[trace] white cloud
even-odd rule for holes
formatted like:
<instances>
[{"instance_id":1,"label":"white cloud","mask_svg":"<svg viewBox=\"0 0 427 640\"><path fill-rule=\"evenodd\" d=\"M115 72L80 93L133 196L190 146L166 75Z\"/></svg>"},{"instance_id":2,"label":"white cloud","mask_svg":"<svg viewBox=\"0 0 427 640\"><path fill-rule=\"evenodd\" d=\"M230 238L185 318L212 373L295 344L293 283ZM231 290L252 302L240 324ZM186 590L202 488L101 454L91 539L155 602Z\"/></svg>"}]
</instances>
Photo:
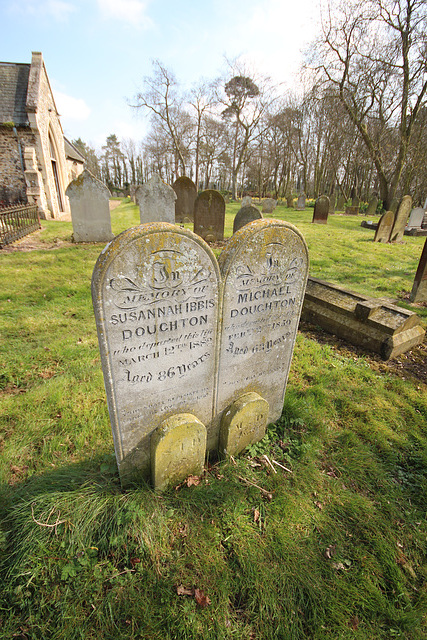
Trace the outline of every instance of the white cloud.
<instances>
[{"instance_id":1,"label":"white cloud","mask_svg":"<svg viewBox=\"0 0 427 640\"><path fill-rule=\"evenodd\" d=\"M86 121L90 115L91 110L84 100L80 98L75 98L57 90L54 91L55 102L62 120L69 120Z\"/></svg>"},{"instance_id":2,"label":"white cloud","mask_svg":"<svg viewBox=\"0 0 427 640\"><path fill-rule=\"evenodd\" d=\"M76 8L71 2L67 2L63 0L23 0L25 1L20 0L19 2L14 2L10 8L13 11L25 16L36 16L49 15L59 22L63 22L67 21L71 13L75 12Z\"/></svg>"},{"instance_id":3,"label":"white cloud","mask_svg":"<svg viewBox=\"0 0 427 640\"><path fill-rule=\"evenodd\" d=\"M151 28L153 24L152 20L146 14L148 3L140 0L98 0L98 6L104 18L120 20L145 29Z\"/></svg>"}]
</instances>

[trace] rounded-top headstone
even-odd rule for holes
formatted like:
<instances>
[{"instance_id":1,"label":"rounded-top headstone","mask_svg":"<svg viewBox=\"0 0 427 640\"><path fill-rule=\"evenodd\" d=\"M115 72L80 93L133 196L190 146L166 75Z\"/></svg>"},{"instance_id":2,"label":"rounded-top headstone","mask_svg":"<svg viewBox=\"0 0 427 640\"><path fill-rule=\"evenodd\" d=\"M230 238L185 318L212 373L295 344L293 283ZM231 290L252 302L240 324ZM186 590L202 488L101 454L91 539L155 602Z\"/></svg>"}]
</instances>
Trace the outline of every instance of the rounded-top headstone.
<instances>
[{"instance_id":1,"label":"rounded-top headstone","mask_svg":"<svg viewBox=\"0 0 427 640\"><path fill-rule=\"evenodd\" d=\"M234 219L233 226L233 234L244 226L255 220L263 218L262 214L257 207L253 205L249 205L241 208L237 213Z\"/></svg>"},{"instance_id":2,"label":"rounded-top headstone","mask_svg":"<svg viewBox=\"0 0 427 640\"><path fill-rule=\"evenodd\" d=\"M174 189L165 183L158 174L153 174L147 182L137 188L135 195L140 212L140 219L141 223L162 222L175 223L175 201L177 197Z\"/></svg>"},{"instance_id":3,"label":"rounded-top headstone","mask_svg":"<svg viewBox=\"0 0 427 640\"><path fill-rule=\"evenodd\" d=\"M401 242L404 235L404 232L406 225L412 206L412 197L408 195L403 196L403 197L396 214L395 217L393 228L390 235L390 242Z\"/></svg>"},{"instance_id":4,"label":"rounded-top headstone","mask_svg":"<svg viewBox=\"0 0 427 640\"><path fill-rule=\"evenodd\" d=\"M382 215L378 224L375 234L374 238L374 242L386 243L389 242L391 231L393 227L395 216L393 211L389 210Z\"/></svg>"},{"instance_id":5,"label":"rounded-top headstone","mask_svg":"<svg viewBox=\"0 0 427 640\"><path fill-rule=\"evenodd\" d=\"M73 237L75 242L109 242L114 236L111 229L111 221L109 205L109 201L110 193L107 187L90 172L85 169L78 177L69 184L65 193L69 197L73 230Z\"/></svg>"},{"instance_id":6,"label":"rounded-top headstone","mask_svg":"<svg viewBox=\"0 0 427 640\"><path fill-rule=\"evenodd\" d=\"M330 206L330 202L328 196L324 195L318 198L315 203L314 211L313 216L312 223L326 224L327 222L329 211Z\"/></svg>"},{"instance_id":7,"label":"rounded-top headstone","mask_svg":"<svg viewBox=\"0 0 427 640\"><path fill-rule=\"evenodd\" d=\"M277 200L276 200L272 198L268 198L264 200L263 199L262 208L262 213L268 213L268 214L272 213L275 209L277 205Z\"/></svg>"},{"instance_id":8,"label":"rounded-top headstone","mask_svg":"<svg viewBox=\"0 0 427 640\"><path fill-rule=\"evenodd\" d=\"M181 176L175 180L172 186L177 196L175 204L175 222L181 223L188 222L192 222L194 219L194 205L197 194L197 190L196 186L192 180L186 176Z\"/></svg>"},{"instance_id":9,"label":"rounded-top headstone","mask_svg":"<svg viewBox=\"0 0 427 640\"><path fill-rule=\"evenodd\" d=\"M224 240L225 210L225 202L222 194L215 190L210 189L202 192L197 197L194 204L194 232L208 242L217 242Z\"/></svg>"},{"instance_id":10,"label":"rounded-top headstone","mask_svg":"<svg viewBox=\"0 0 427 640\"><path fill-rule=\"evenodd\" d=\"M250 206L252 203L252 198L249 196L244 196L241 203L241 208L248 206Z\"/></svg>"}]
</instances>

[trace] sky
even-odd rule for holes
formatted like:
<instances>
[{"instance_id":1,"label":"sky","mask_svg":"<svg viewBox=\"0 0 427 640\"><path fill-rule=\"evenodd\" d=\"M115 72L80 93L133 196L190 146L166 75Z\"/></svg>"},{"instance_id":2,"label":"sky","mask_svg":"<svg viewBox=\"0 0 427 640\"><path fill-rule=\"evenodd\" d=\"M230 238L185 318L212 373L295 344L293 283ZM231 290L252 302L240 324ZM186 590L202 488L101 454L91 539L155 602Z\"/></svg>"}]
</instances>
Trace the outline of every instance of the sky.
<instances>
[{"instance_id":1,"label":"sky","mask_svg":"<svg viewBox=\"0 0 427 640\"><path fill-rule=\"evenodd\" d=\"M271 77L273 81L291 89L298 85L302 51L315 36L319 12L319 0L5 0L0 0L0 20L2 35L0 42L0 62L30 63L32 51L41 51L66 137L72 140L79 137L98 150L112 132L120 139L131 138L137 142L143 139L149 127L149 119L128 105L143 87L143 78L152 74L152 59L158 59L173 73L184 88L189 88L203 78L211 80L219 76L225 70L225 59L241 58L260 73Z\"/></svg>"}]
</instances>

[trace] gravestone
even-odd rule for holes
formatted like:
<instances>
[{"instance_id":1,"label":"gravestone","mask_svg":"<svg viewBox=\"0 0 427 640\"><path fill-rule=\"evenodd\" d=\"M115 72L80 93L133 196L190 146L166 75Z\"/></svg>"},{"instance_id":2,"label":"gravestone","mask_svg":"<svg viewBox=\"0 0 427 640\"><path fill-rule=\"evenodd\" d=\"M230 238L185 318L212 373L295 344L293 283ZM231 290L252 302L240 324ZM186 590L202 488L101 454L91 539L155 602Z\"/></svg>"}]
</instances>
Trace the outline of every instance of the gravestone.
<instances>
[{"instance_id":1,"label":"gravestone","mask_svg":"<svg viewBox=\"0 0 427 640\"><path fill-rule=\"evenodd\" d=\"M124 231L107 246L98 258L92 277L92 293L104 379L118 465L123 485L154 474L161 486L165 478L158 461L162 456L171 476L175 479L180 467L179 459L175 465L167 452L172 441L176 444L176 449L190 464L184 463L183 468L198 464L203 438L198 423L205 425L211 435L210 446L217 445L211 426L214 398L220 276L217 261L208 246L192 232L167 223L151 223Z\"/></svg>"},{"instance_id":2,"label":"gravestone","mask_svg":"<svg viewBox=\"0 0 427 640\"><path fill-rule=\"evenodd\" d=\"M263 218L261 213L258 208L253 205L249 205L241 208L237 213L234 219L233 224L233 234L241 228L246 225L255 220Z\"/></svg>"},{"instance_id":3,"label":"gravestone","mask_svg":"<svg viewBox=\"0 0 427 640\"><path fill-rule=\"evenodd\" d=\"M293 208L294 204L294 199L292 195L288 195L286 199L287 203L287 208Z\"/></svg>"},{"instance_id":4,"label":"gravestone","mask_svg":"<svg viewBox=\"0 0 427 640\"><path fill-rule=\"evenodd\" d=\"M390 210L393 211L394 214L396 214L398 208L399 202L397 199L398 198L393 198L390 206Z\"/></svg>"},{"instance_id":5,"label":"gravestone","mask_svg":"<svg viewBox=\"0 0 427 640\"><path fill-rule=\"evenodd\" d=\"M395 214L391 211L386 211L381 217L378 224L373 241L385 243L389 242L390 235L394 224Z\"/></svg>"},{"instance_id":6,"label":"gravestone","mask_svg":"<svg viewBox=\"0 0 427 640\"><path fill-rule=\"evenodd\" d=\"M378 198L377 196L373 196L370 200L366 211L366 215L369 216L375 215L376 213L377 208L378 204Z\"/></svg>"},{"instance_id":7,"label":"gravestone","mask_svg":"<svg viewBox=\"0 0 427 640\"><path fill-rule=\"evenodd\" d=\"M410 296L410 301L418 303L423 302L427 302L427 240L426 240L423 248L418 266L416 273L412 290Z\"/></svg>"},{"instance_id":8,"label":"gravestone","mask_svg":"<svg viewBox=\"0 0 427 640\"><path fill-rule=\"evenodd\" d=\"M138 207L139 207L141 224L155 222L162 222L175 223L175 201L177 197L173 188L163 182L158 174L153 174L147 182L137 188L135 195Z\"/></svg>"},{"instance_id":9,"label":"gravestone","mask_svg":"<svg viewBox=\"0 0 427 640\"><path fill-rule=\"evenodd\" d=\"M215 242L224 240L225 210L225 202L223 197L217 190L208 189L199 194L196 199L194 205L194 232L208 242Z\"/></svg>"},{"instance_id":10,"label":"gravestone","mask_svg":"<svg viewBox=\"0 0 427 640\"><path fill-rule=\"evenodd\" d=\"M357 208L357 210L359 210L360 204L360 200L359 196L356 195L352 197L352 207Z\"/></svg>"},{"instance_id":11,"label":"gravestone","mask_svg":"<svg viewBox=\"0 0 427 640\"><path fill-rule=\"evenodd\" d=\"M73 230L73 236L74 242L108 242L114 238L111 228L111 221L109 205L110 192L105 185L91 174L88 170L84 170L79 176L68 185L66 192L70 202L71 215Z\"/></svg>"},{"instance_id":12,"label":"gravestone","mask_svg":"<svg viewBox=\"0 0 427 640\"><path fill-rule=\"evenodd\" d=\"M248 206L251 206L252 202L252 198L249 196L244 196L241 203L241 208Z\"/></svg>"},{"instance_id":13,"label":"gravestone","mask_svg":"<svg viewBox=\"0 0 427 640\"><path fill-rule=\"evenodd\" d=\"M129 188L130 197L133 203L136 204L136 195L137 185L135 184L131 184Z\"/></svg>"},{"instance_id":14,"label":"gravestone","mask_svg":"<svg viewBox=\"0 0 427 640\"><path fill-rule=\"evenodd\" d=\"M217 398L214 423L219 428L221 453L235 454L244 446L258 440L263 436L267 423L278 419L282 413L284 395L303 301L308 271L308 253L306 244L300 232L292 225L281 221L257 220L235 232L220 255L219 260L223 282L222 328L218 361Z\"/></svg>"},{"instance_id":15,"label":"gravestone","mask_svg":"<svg viewBox=\"0 0 427 640\"><path fill-rule=\"evenodd\" d=\"M305 210L306 206L306 198L305 194L301 194L298 196L296 209L300 211L303 210Z\"/></svg>"},{"instance_id":16,"label":"gravestone","mask_svg":"<svg viewBox=\"0 0 427 640\"><path fill-rule=\"evenodd\" d=\"M262 208L262 213L266 213L271 214L275 209L277 205L277 200L276 200L272 198L268 198L264 200L263 199Z\"/></svg>"},{"instance_id":17,"label":"gravestone","mask_svg":"<svg viewBox=\"0 0 427 640\"><path fill-rule=\"evenodd\" d=\"M318 197L315 203L313 216L312 223L324 224L328 223L327 222L329 211L329 198L325 195Z\"/></svg>"},{"instance_id":18,"label":"gravestone","mask_svg":"<svg viewBox=\"0 0 427 640\"><path fill-rule=\"evenodd\" d=\"M393 228L391 232L389 241L394 243L395 242L401 242L403 238L405 229L409 214L411 210L412 204L412 197L406 194L402 199L394 220Z\"/></svg>"},{"instance_id":19,"label":"gravestone","mask_svg":"<svg viewBox=\"0 0 427 640\"><path fill-rule=\"evenodd\" d=\"M421 228L423 222L424 216L424 210L422 207L418 207L411 210L408 222L406 227L408 230L413 229Z\"/></svg>"},{"instance_id":20,"label":"gravestone","mask_svg":"<svg viewBox=\"0 0 427 640\"><path fill-rule=\"evenodd\" d=\"M332 194L330 197L329 210L329 215L334 214L335 214L335 194Z\"/></svg>"},{"instance_id":21,"label":"gravestone","mask_svg":"<svg viewBox=\"0 0 427 640\"><path fill-rule=\"evenodd\" d=\"M175 203L175 222L182 223L193 222L194 218L194 205L197 194L197 190L193 181L186 176L181 176L176 180L172 186L177 196Z\"/></svg>"},{"instance_id":22,"label":"gravestone","mask_svg":"<svg viewBox=\"0 0 427 640\"><path fill-rule=\"evenodd\" d=\"M358 215L359 213L359 206L349 206L345 208L345 214L348 215Z\"/></svg>"},{"instance_id":23,"label":"gravestone","mask_svg":"<svg viewBox=\"0 0 427 640\"><path fill-rule=\"evenodd\" d=\"M341 194L338 198L336 208L337 211L344 211L345 209L345 197L342 195Z\"/></svg>"}]
</instances>

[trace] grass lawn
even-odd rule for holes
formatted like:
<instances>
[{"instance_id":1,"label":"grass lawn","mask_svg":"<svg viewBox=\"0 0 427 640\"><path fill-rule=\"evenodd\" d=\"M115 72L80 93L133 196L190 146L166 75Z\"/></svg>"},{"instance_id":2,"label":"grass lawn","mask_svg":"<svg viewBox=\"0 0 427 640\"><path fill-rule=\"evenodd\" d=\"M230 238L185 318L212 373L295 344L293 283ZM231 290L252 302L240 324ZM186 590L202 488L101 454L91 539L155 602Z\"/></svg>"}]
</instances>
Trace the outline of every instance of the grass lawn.
<instances>
[{"instance_id":1,"label":"grass lawn","mask_svg":"<svg viewBox=\"0 0 427 640\"><path fill-rule=\"evenodd\" d=\"M34 251L0 251L0 638L38 639L257 640L391 640L424 640L427 636L427 387L422 378L399 374L399 367L382 366L378 359L309 330L298 333L282 418L268 429L266 438L236 459L208 464L199 484L186 484L158 496L148 485L122 492L117 474L90 294L90 276L103 244L71 245L71 222L42 221L43 229L26 240L36 242ZM299 212L279 206L271 217L287 220L301 229L309 247L310 274L368 295L389 298L418 313L427 329L427 307L407 302L425 238L406 237L401 245L373 243L373 232L360 226L362 217L331 215L327 225L311 225L312 209ZM115 234L139 223L137 207L125 202L112 212L112 227ZM238 204L229 204L226 216L226 236L230 236ZM278 462L275 474L267 460Z\"/></svg>"}]
</instances>

